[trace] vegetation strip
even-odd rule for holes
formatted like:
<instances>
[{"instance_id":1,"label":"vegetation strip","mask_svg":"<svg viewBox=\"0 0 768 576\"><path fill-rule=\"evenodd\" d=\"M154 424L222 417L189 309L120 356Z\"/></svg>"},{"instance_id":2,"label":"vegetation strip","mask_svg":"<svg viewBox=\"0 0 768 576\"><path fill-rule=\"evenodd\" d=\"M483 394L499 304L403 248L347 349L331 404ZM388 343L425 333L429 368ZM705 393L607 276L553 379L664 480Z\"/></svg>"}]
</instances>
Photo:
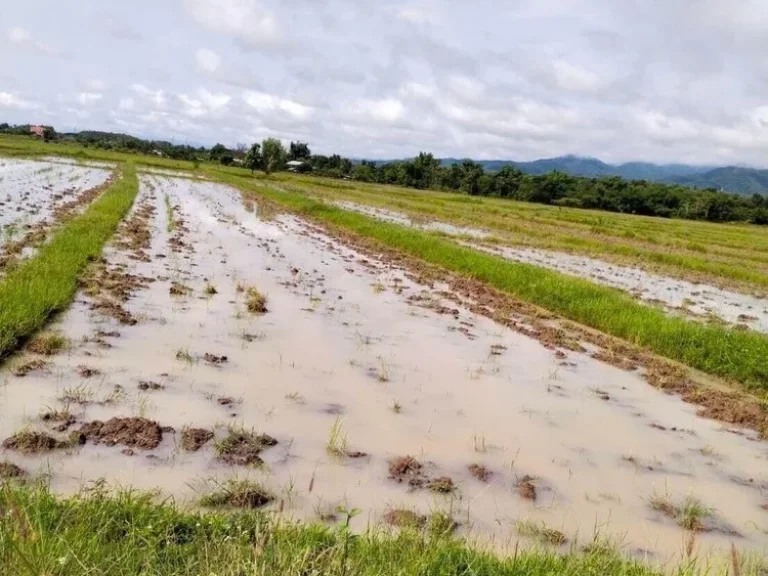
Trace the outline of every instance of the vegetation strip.
<instances>
[{"instance_id":1,"label":"vegetation strip","mask_svg":"<svg viewBox=\"0 0 768 576\"><path fill-rule=\"evenodd\" d=\"M125 165L121 178L115 181L83 214L72 220L56 233L50 242L41 247L36 256L24 262L0 280L0 358L11 352L36 331L43 327L50 317L68 306L77 290L79 276L87 264L99 256L105 243L114 233L119 223L129 210L138 191L138 181L133 165Z\"/></svg>"},{"instance_id":2,"label":"vegetation strip","mask_svg":"<svg viewBox=\"0 0 768 576\"><path fill-rule=\"evenodd\" d=\"M706 325L667 315L663 311L640 304L621 291L531 265L513 262L457 245L436 235L381 221L356 213L345 211L299 195L281 193L265 188L254 189L247 178L219 176L233 184L243 186L295 211L367 237L444 268L470 276L523 300L707 373L735 380L749 388L762 391L768 390L768 338L760 334Z\"/></svg>"},{"instance_id":3,"label":"vegetation strip","mask_svg":"<svg viewBox=\"0 0 768 576\"><path fill-rule=\"evenodd\" d=\"M610 547L596 542L582 553L575 551L562 555L546 550L519 552L506 559L470 548L444 531L408 527L398 534L374 529L357 537L347 528L353 511L340 511L336 528L280 522L263 513L253 512L199 514L181 511L172 504L153 504L150 495L129 491L110 494L99 488L67 500L58 499L42 485L7 485L0 489L0 525L0 574L64 574L70 576L151 574L157 576L232 576L248 574L286 575L291 574L367 575L400 574L445 574L481 576L502 575L551 575L650 576L662 573L633 560L624 559ZM674 573L683 575L699 573L695 559ZM746 575L749 567L736 566Z\"/></svg>"}]
</instances>

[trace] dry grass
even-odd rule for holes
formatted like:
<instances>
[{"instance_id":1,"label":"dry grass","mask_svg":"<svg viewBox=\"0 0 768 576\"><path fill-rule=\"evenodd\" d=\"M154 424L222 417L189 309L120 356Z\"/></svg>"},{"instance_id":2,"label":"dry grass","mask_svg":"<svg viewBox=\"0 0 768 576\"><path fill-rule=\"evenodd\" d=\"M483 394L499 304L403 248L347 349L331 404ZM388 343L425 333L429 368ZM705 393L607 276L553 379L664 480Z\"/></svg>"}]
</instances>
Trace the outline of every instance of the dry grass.
<instances>
[{"instance_id":1,"label":"dry grass","mask_svg":"<svg viewBox=\"0 0 768 576\"><path fill-rule=\"evenodd\" d=\"M253 286L246 289L246 307L249 312L253 314L263 314L268 312L267 305L267 298Z\"/></svg>"}]
</instances>

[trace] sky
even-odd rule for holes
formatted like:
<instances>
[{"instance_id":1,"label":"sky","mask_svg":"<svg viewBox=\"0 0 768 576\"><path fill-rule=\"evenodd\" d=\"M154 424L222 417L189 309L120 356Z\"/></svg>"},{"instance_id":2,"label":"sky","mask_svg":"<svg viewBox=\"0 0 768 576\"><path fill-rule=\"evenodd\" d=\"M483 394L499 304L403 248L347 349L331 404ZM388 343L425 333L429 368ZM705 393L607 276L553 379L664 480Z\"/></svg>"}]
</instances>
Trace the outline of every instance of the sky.
<instances>
[{"instance_id":1,"label":"sky","mask_svg":"<svg viewBox=\"0 0 768 576\"><path fill-rule=\"evenodd\" d=\"M768 2L764 0L136 0L125 2L97 0L27 0L0 5L0 87L0 122L50 124L61 130L108 130L195 144L247 144L271 136L308 142L314 153L337 153L356 158L404 158L426 150L438 156L528 160L570 154L597 157L608 162L641 161L768 166Z\"/></svg>"}]
</instances>

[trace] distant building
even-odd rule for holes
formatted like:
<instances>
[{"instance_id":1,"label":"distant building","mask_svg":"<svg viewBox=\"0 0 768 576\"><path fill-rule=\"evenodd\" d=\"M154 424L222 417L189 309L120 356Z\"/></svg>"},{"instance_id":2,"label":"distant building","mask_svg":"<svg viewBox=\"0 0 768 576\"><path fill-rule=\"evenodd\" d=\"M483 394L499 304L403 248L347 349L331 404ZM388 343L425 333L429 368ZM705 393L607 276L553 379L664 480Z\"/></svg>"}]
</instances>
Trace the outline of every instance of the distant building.
<instances>
[{"instance_id":1,"label":"distant building","mask_svg":"<svg viewBox=\"0 0 768 576\"><path fill-rule=\"evenodd\" d=\"M288 171L293 172L298 172L305 166L305 162L297 160L294 160L287 162Z\"/></svg>"},{"instance_id":2,"label":"distant building","mask_svg":"<svg viewBox=\"0 0 768 576\"><path fill-rule=\"evenodd\" d=\"M45 127L41 125L34 125L30 126L30 135L33 136L43 138L44 134Z\"/></svg>"}]
</instances>

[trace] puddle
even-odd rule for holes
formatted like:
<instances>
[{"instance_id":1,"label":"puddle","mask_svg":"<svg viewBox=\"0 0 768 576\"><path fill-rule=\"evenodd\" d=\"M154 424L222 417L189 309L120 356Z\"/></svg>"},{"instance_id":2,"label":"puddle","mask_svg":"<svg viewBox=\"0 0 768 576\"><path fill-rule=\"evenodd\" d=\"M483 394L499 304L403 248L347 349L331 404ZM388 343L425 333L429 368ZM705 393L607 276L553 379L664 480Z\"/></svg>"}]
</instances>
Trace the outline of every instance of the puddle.
<instances>
[{"instance_id":1,"label":"puddle","mask_svg":"<svg viewBox=\"0 0 768 576\"><path fill-rule=\"evenodd\" d=\"M625 290L642 301L662 306L666 311L705 320L718 319L730 324L738 324L756 331L768 333L768 299L756 297L707 285L652 274L638 268L615 265L598 259L535 249L500 246L487 246L469 242L460 242L467 246L501 256L509 260L531 264L589 280L596 283ZM334 202L337 207L361 213L385 221L429 231L438 231L452 236L471 237L480 240L489 238L491 234L478 229L458 227L439 222L419 223L400 213L350 202Z\"/></svg>"},{"instance_id":2,"label":"puddle","mask_svg":"<svg viewBox=\"0 0 768 576\"><path fill-rule=\"evenodd\" d=\"M69 493L98 478L125 486L153 488L193 504L209 482L248 477L264 482L277 497L269 507L291 517L314 519L339 504L364 510L352 523L358 531L403 507L421 514L450 509L462 533L511 552L517 542L534 544L515 528L519 521L542 523L569 539L562 547L591 541L594 533L621 538L626 551L658 561L679 558L690 536L673 521L649 506L653 496L667 495L676 503L691 495L716 510L717 526L732 527L741 537L710 530L697 535L698 555L728 551L732 541L745 550L764 551L768 542L766 478L768 449L750 432L729 433L718 423L695 416L693 407L651 388L637 375L570 351L567 356L447 301L443 315L412 303L438 297L444 286L417 286L399 268L352 251L291 216L264 221L244 208L237 191L212 183L143 175L135 212L149 206L151 237L145 258L111 247L105 255L111 266L122 264L126 274L153 279L122 304L138 323L129 326L91 310L92 297L79 293L74 305L51 326L69 337L73 348L19 378L11 371L23 358L10 359L0 375L0 441L25 428L53 433L41 413L67 407L77 421L68 430L79 430L84 423L131 417L150 430L153 448L95 443L28 456L12 450L0 450L0 456L31 473L50 473L54 489ZM230 427L259 435L251 455L236 444L234 461L216 456L213 439L189 451L189 427L203 440L209 429L221 443ZM266 314L253 314L246 310L249 287L266 295ZM169 229L166 205L173 205L177 225ZM410 455L418 465L400 466Z\"/></svg>"}]
</instances>

